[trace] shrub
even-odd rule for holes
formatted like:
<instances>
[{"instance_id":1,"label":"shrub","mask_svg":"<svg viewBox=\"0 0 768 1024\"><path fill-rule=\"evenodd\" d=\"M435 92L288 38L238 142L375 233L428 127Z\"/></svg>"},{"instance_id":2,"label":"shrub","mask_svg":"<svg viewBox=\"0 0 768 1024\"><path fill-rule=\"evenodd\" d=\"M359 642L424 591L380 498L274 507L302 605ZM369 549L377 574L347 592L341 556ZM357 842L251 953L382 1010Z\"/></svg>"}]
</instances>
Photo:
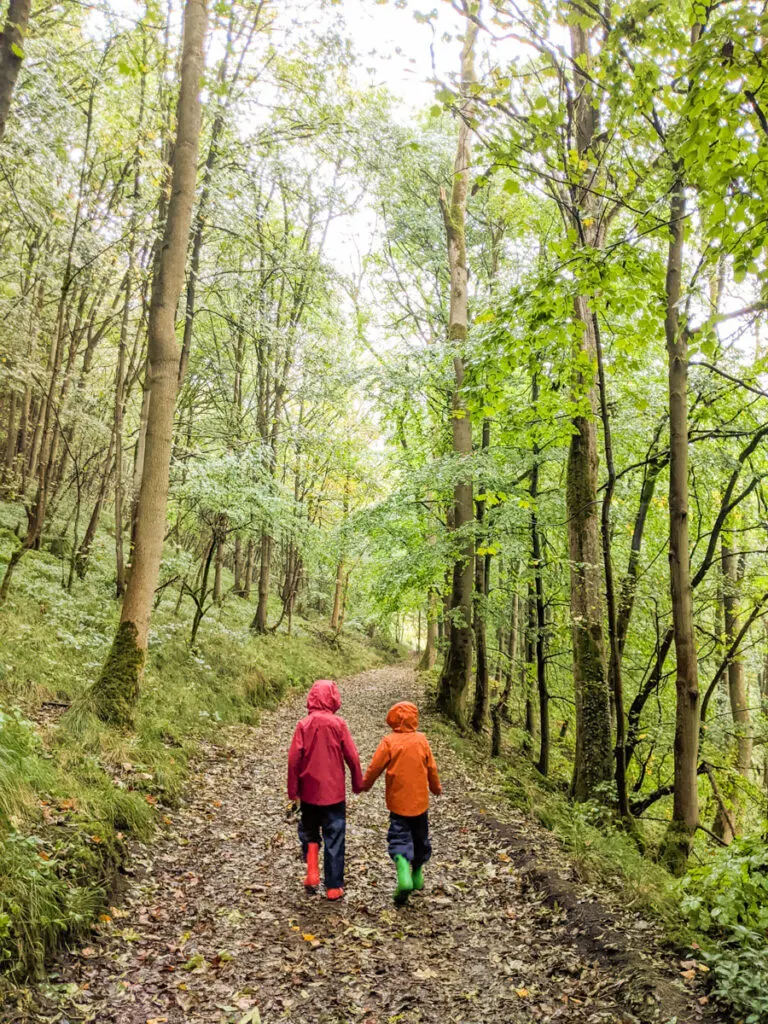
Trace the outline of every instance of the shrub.
<instances>
[{"instance_id":1,"label":"shrub","mask_svg":"<svg viewBox=\"0 0 768 1024\"><path fill-rule=\"evenodd\" d=\"M762 839L752 837L733 842L727 849L718 852L704 865L691 868L683 881L682 910L691 925L712 941L710 946L701 952L712 972L714 994L744 1016L745 1024L758 1024L768 1019L768 973L765 966L768 958L768 847Z\"/></svg>"}]
</instances>

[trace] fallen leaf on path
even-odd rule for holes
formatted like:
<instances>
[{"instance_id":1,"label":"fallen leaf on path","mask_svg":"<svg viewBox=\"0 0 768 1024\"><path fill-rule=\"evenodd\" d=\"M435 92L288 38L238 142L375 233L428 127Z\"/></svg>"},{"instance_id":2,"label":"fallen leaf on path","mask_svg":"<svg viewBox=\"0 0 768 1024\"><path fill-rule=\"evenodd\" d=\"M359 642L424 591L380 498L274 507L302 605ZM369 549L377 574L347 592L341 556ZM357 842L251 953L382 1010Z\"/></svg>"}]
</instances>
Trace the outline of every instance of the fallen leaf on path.
<instances>
[{"instance_id":1,"label":"fallen leaf on path","mask_svg":"<svg viewBox=\"0 0 768 1024\"><path fill-rule=\"evenodd\" d=\"M261 1017L258 1008L254 1008L244 1015L238 1022L238 1024L261 1024Z\"/></svg>"}]
</instances>

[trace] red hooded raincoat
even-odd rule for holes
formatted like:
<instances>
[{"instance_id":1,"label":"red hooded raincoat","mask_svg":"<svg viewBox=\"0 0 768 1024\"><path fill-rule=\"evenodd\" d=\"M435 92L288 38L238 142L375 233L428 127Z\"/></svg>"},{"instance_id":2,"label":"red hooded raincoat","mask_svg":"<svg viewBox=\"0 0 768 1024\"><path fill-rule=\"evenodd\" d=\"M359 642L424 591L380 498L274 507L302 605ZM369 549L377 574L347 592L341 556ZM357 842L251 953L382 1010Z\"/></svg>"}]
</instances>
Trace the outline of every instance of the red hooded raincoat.
<instances>
[{"instance_id":1,"label":"red hooded raincoat","mask_svg":"<svg viewBox=\"0 0 768 1024\"><path fill-rule=\"evenodd\" d=\"M289 751L288 766L288 795L291 800L299 799L304 802L324 806L345 801L346 795L345 762L349 766L353 792L358 794L362 789L362 773L357 750L346 721L335 713L341 708L341 699L336 682L318 679L312 686L307 697L308 715L298 722Z\"/></svg>"}]
</instances>

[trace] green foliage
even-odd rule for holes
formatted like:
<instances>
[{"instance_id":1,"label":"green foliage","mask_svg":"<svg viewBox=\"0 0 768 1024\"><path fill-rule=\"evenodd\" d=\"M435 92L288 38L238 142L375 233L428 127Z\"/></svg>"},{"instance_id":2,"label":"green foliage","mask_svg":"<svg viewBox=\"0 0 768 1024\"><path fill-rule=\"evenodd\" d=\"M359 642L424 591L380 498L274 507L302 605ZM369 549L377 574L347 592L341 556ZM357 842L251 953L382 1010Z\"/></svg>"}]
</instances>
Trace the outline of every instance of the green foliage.
<instances>
[{"instance_id":1,"label":"green foliage","mask_svg":"<svg viewBox=\"0 0 768 1024\"><path fill-rule=\"evenodd\" d=\"M715 994L744 1016L745 1024L760 1024L768 1015L768 978L765 967L768 954L768 849L763 836L734 840L729 848L710 855L705 863L691 868L683 883L682 911L690 925L705 935L708 941L703 956L712 970Z\"/></svg>"}]
</instances>

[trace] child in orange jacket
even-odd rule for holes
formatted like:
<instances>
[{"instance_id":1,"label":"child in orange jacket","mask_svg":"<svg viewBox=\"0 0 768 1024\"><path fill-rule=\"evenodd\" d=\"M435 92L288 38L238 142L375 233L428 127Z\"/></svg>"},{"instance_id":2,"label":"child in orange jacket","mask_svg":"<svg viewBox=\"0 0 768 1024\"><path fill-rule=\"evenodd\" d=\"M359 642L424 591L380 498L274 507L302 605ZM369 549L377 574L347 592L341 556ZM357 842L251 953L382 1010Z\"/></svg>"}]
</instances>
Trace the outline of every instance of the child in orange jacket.
<instances>
[{"instance_id":1,"label":"child in orange jacket","mask_svg":"<svg viewBox=\"0 0 768 1024\"><path fill-rule=\"evenodd\" d=\"M393 731L382 739L364 776L362 790L369 791L381 773L386 770L386 804L390 812L390 824L388 832L388 849L396 867L398 885L393 897L397 905L405 904L411 891L424 889L423 866L431 856L428 822L429 792L439 796L442 790L434 757L427 736L418 730L418 708L410 702L400 702L390 709L386 721Z\"/></svg>"}]
</instances>

